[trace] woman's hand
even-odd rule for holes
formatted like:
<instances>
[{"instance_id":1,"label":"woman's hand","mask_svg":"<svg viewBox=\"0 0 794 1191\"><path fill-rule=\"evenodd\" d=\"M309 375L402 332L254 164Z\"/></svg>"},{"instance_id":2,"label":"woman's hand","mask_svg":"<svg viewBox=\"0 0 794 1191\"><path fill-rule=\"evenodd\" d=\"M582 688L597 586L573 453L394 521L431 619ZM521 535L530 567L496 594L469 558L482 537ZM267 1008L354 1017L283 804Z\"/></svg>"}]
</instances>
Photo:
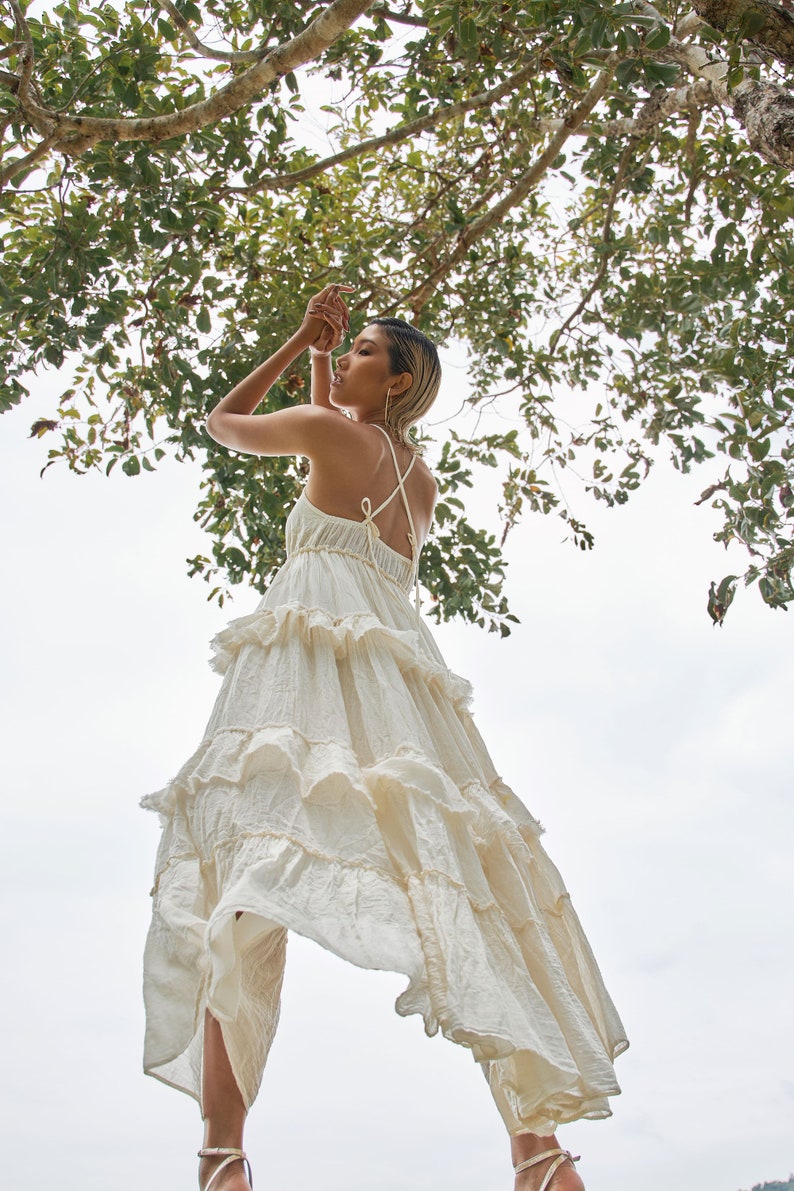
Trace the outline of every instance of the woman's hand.
<instances>
[{"instance_id":1,"label":"woman's hand","mask_svg":"<svg viewBox=\"0 0 794 1191\"><path fill-rule=\"evenodd\" d=\"M349 311L341 296L342 292L353 292L354 287L341 284L333 284L326 287L309 301L300 332L305 332L310 346L321 352L333 351L341 345L349 329Z\"/></svg>"}]
</instances>

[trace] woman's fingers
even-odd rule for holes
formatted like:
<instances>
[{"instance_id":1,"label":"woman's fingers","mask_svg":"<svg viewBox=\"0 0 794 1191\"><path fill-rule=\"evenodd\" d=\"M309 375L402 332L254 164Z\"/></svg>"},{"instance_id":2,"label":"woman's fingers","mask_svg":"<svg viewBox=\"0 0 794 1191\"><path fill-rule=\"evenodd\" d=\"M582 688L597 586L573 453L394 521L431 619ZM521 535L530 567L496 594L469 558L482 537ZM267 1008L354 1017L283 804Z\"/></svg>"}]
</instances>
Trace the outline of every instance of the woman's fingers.
<instances>
[{"instance_id":1,"label":"woman's fingers","mask_svg":"<svg viewBox=\"0 0 794 1191\"><path fill-rule=\"evenodd\" d=\"M341 293L354 293L354 287L343 283L332 283L325 287L309 301L305 317L317 320L320 324L313 344L323 350L335 350L344 340L350 327L350 313Z\"/></svg>"},{"instance_id":2,"label":"woman's fingers","mask_svg":"<svg viewBox=\"0 0 794 1191\"><path fill-rule=\"evenodd\" d=\"M315 304L311 312L314 317L318 317L330 322L341 325L344 321L344 317L341 311L336 307L329 304Z\"/></svg>"}]
</instances>

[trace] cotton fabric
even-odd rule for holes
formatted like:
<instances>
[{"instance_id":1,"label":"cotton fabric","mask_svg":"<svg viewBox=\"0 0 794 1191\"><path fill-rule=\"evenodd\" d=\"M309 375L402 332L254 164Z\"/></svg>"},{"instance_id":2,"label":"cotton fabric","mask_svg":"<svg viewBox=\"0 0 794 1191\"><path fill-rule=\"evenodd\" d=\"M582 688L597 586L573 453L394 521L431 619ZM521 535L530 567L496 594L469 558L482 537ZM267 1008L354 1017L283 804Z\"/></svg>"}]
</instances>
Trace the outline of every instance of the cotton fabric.
<instances>
[{"instance_id":1,"label":"cotton fabric","mask_svg":"<svg viewBox=\"0 0 794 1191\"><path fill-rule=\"evenodd\" d=\"M422 1014L425 1030L466 1046L480 1063L509 1132L550 1133L562 1121L610 1115L608 1098L619 1091L611 1061L628 1043L559 874L540 844L540 825L497 774L470 714L471 686L450 671L410 600L415 564L380 540L369 524L325 514L302 495L287 520L287 560L254 613L235 620L212 642L222 686L202 741L168 787L142 801L161 816L163 832L156 863L152 921L145 952L145 1071L200 1099L203 1018L207 1007L221 1023L230 1062L246 1105L254 1101L277 1024L287 933L294 930L360 967L402 972L408 981L395 1006L399 1015Z\"/></svg>"}]
</instances>

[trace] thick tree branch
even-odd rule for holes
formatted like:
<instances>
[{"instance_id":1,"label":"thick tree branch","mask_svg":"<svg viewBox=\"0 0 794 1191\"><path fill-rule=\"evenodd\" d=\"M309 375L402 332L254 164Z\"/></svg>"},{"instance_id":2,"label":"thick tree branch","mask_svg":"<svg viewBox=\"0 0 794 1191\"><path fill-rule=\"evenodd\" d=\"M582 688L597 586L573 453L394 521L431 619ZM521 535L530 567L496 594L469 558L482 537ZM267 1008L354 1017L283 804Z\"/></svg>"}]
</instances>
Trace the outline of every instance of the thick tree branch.
<instances>
[{"instance_id":1,"label":"thick tree branch","mask_svg":"<svg viewBox=\"0 0 794 1191\"><path fill-rule=\"evenodd\" d=\"M307 181L336 166L363 154L374 152L385 147L392 146L469 112L491 106L515 91L525 82L537 73L537 64L533 62L511 76L497 87L455 104L440 107L428 115L395 127L385 134L368 139L299 170L262 179L258 182L246 187L230 187L225 189L223 193L252 194L266 190L286 189Z\"/></svg>"},{"instance_id":2,"label":"thick tree branch","mask_svg":"<svg viewBox=\"0 0 794 1191\"><path fill-rule=\"evenodd\" d=\"M769 83L762 84L751 82L749 86L741 85L733 94L733 112L746 129L750 146L771 163L790 170L794 170L794 96L782 87Z\"/></svg>"},{"instance_id":3,"label":"thick tree branch","mask_svg":"<svg viewBox=\"0 0 794 1191\"><path fill-rule=\"evenodd\" d=\"M751 19L750 31L746 32L742 38L768 51L787 65L794 65L794 14L782 4L767 0L691 0L692 6L698 15L711 26L723 32L738 31L741 27L743 19ZM754 27L758 21L762 22L759 27Z\"/></svg>"},{"instance_id":4,"label":"thick tree branch","mask_svg":"<svg viewBox=\"0 0 794 1191\"><path fill-rule=\"evenodd\" d=\"M465 227L459 234L456 246L439 264L424 281L404 295L400 303L395 303L383 313L388 313L401 304L409 304L415 313L421 310L441 282L466 256L471 246L493 226L502 221L511 209L521 203L538 183L560 153L565 143L577 130L608 91L612 80L612 70L606 69L599 73L597 80L578 104L565 117L562 128L551 137L545 149L520 177L503 199L496 203L481 216Z\"/></svg>"},{"instance_id":5,"label":"thick tree branch","mask_svg":"<svg viewBox=\"0 0 794 1191\"><path fill-rule=\"evenodd\" d=\"M694 107L699 108L716 102L711 86L705 79L698 79L694 82L671 90L658 89L652 93L653 102L646 103L637 116L600 122L584 123L577 131L577 135L619 137L627 136L642 137L666 118L682 111L689 113ZM553 121L543 121L543 125L549 130Z\"/></svg>"},{"instance_id":6,"label":"thick tree branch","mask_svg":"<svg viewBox=\"0 0 794 1191\"><path fill-rule=\"evenodd\" d=\"M746 129L750 146L770 163L785 169L794 169L794 96L778 85L746 78L731 90L727 83L729 68L726 60L709 54L703 46L683 42L673 36L663 52L664 56L682 65L694 76L708 82L715 100L731 111ZM654 5L641 1L636 7L663 23L663 18Z\"/></svg>"},{"instance_id":7,"label":"thick tree branch","mask_svg":"<svg viewBox=\"0 0 794 1191\"><path fill-rule=\"evenodd\" d=\"M371 7L372 0L333 0L322 13L292 40L274 50L207 99L165 116L137 118L115 118L72 116L45 108L20 95L20 108L36 129L45 136L59 133L57 148L72 155L83 152L100 141L145 141L153 143L194 132L239 110L280 77L315 59Z\"/></svg>"}]
</instances>

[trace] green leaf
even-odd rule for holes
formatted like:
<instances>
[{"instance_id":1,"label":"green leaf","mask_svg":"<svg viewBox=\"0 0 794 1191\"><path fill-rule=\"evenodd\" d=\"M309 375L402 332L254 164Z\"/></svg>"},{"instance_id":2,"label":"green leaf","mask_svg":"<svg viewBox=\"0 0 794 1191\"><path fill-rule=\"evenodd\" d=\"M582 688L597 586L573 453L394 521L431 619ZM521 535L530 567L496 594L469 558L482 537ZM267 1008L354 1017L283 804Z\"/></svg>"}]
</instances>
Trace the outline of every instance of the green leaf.
<instances>
[{"instance_id":1,"label":"green leaf","mask_svg":"<svg viewBox=\"0 0 794 1191\"><path fill-rule=\"evenodd\" d=\"M467 17L460 21L460 37L462 46L468 52L476 51L479 47L480 38L477 24L473 19Z\"/></svg>"},{"instance_id":2,"label":"green leaf","mask_svg":"<svg viewBox=\"0 0 794 1191\"><path fill-rule=\"evenodd\" d=\"M671 37L671 30L666 24L657 24L647 35L644 42L646 50L657 51L668 45Z\"/></svg>"},{"instance_id":3,"label":"green leaf","mask_svg":"<svg viewBox=\"0 0 794 1191\"><path fill-rule=\"evenodd\" d=\"M738 36L742 39L747 38L751 38L768 24L768 19L762 11L749 7L742 12L738 30Z\"/></svg>"},{"instance_id":4,"label":"green leaf","mask_svg":"<svg viewBox=\"0 0 794 1191\"><path fill-rule=\"evenodd\" d=\"M679 64L672 63L665 63L645 60L643 64L643 69L647 82L651 85L660 85L666 87L672 86L678 79L680 72Z\"/></svg>"}]
</instances>

